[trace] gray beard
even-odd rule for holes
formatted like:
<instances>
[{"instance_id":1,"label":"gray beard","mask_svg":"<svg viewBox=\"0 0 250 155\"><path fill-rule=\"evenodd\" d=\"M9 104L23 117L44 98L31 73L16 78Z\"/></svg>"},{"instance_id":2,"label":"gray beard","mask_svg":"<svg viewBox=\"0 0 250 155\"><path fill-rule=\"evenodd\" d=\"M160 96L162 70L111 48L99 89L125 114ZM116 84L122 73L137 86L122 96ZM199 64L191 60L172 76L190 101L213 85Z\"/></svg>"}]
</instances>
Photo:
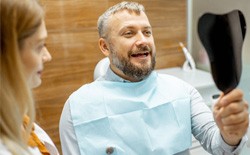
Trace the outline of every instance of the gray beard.
<instances>
[{"instance_id":1,"label":"gray beard","mask_svg":"<svg viewBox=\"0 0 250 155\"><path fill-rule=\"evenodd\" d=\"M132 78L136 80L136 81L140 81L144 79L149 76L154 69L156 61L155 60L155 56L153 55L151 59L151 65L148 67L147 65L141 66L143 67L138 67L136 66L127 59L123 57L119 57L113 50L111 50L112 58L112 60L111 60L113 64L127 76Z\"/></svg>"}]
</instances>

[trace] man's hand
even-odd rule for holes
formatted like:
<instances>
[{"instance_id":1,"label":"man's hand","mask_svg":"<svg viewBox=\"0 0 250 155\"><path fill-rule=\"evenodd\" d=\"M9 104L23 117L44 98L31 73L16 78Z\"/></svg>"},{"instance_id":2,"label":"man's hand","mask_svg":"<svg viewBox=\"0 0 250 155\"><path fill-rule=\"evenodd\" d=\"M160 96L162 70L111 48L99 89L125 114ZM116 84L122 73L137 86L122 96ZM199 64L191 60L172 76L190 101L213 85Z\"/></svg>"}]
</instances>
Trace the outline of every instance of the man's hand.
<instances>
[{"instance_id":1,"label":"man's hand","mask_svg":"<svg viewBox=\"0 0 250 155\"><path fill-rule=\"evenodd\" d=\"M240 89L235 89L225 95L222 93L219 98L217 103L214 105L213 112L214 119L220 130L220 132L223 138L226 143L232 146L237 145L239 144L242 138L246 133L248 128L249 120L248 106L247 102L243 100L243 93Z\"/></svg>"}]
</instances>

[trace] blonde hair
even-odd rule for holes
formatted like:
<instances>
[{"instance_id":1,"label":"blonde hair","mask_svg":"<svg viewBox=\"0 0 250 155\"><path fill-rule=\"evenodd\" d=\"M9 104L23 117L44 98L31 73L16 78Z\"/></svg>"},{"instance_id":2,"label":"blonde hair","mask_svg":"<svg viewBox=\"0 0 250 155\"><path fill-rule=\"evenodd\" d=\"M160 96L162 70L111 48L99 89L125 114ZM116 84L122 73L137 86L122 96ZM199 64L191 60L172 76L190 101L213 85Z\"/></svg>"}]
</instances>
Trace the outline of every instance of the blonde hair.
<instances>
[{"instance_id":1,"label":"blonde hair","mask_svg":"<svg viewBox=\"0 0 250 155\"><path fill-rule=\"evenodd\" d=\"M120 11L125 10L126 10L131 13L133 12L137 14L140 14L141 12L145 12L145 10L144 6L138 3L134 2L128 2L124 1L122 2L117 4L111 7L107 10L100 16L98 20L97 25L99 36L99 37L104 38L108 37L106 33L107 33L107 30L108 20L110 17L112 15Z\"/></svg>"},{"instance_id":2,"label":"blonde hair","mask_svg":"<svg viewBox=\"0 0 250 155\"><path fill-rule=\"evenodd\" d=\"M44 14L43 10L41 6L37 0L0 0L1 14L1 35L0 39L1 47L0 56L1 60L0 65L0 77L1 81L0 86L1 87L0 92L0 130L1 134L0 137L2 142L12 154L27 154L27 139L31 130L31 127L34 121L35 117L35 110L34 103L31 90L28 86L26 77L24 74L24 67L20 55L20 50L23 45L23 41L35 33L40 25L43 19ZM31 122L26 129L22 128L24 114L31 118Z\"/></svg>"}]
</instances>

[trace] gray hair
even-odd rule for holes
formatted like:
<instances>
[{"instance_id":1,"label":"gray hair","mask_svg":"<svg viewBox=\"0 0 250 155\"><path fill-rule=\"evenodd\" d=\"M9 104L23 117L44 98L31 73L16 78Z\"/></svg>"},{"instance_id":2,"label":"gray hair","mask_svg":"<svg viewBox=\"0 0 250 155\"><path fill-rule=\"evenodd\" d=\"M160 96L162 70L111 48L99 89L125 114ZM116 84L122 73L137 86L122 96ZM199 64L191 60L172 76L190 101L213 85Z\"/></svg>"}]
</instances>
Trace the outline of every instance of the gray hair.
<instances>
[{"instance_id":1,"label":"gray hair","mask_svg":"<svg viewBox=\"0 0 250 155\"><path fill-rule=\"evenodd\" d=\"M138 3L134 2L128 2L124 1L124 2L119 3L111 7L102 14L99 18L97 24L99 36L100 37L104 38L107 37L105 33L107 29L107 22L110 16L120 11L125 10L129 11L131 14L131 12L135 12L136 14L140 14L141 12L145 12L144 6Z\"/></svg>"}]
</instances>

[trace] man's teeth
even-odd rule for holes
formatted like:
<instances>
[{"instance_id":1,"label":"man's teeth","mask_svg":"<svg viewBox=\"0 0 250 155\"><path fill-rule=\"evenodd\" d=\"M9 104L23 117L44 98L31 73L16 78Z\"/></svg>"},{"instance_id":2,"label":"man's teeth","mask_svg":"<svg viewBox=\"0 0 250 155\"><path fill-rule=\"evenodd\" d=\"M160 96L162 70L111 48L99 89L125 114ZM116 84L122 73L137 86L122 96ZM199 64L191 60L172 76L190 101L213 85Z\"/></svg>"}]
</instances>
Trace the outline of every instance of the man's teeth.
<instances>
[{"instance_id":1,"label":"man's teeth","mask_svg":"<svg viewBox=\"0 0 250 155\"><path fill-rule=\"evenodd\" d=\"M148 53L139 53L137 54L133 54L130 56L135 57L144 56L148 56Z\"/></svg>"}]
</instances>

